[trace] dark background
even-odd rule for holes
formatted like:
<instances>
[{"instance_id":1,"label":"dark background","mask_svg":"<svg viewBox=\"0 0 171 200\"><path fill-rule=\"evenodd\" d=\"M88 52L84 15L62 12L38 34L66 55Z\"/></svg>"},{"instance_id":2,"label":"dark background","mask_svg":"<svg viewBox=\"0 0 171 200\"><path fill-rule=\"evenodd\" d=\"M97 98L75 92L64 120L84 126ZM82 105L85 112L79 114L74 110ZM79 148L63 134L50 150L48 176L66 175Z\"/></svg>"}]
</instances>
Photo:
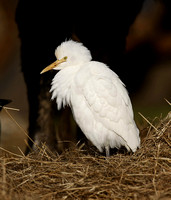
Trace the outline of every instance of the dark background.
<instances>
[{"instance_id":1,"label":"dark background","mask_svg":"<svg viewBox=\"0 0 171 200\"><path fill-rule=\"evenodd\" d=\"M15 14L18 0L0 0L0 98L8 98L14 101L9 105L21 109L19 113L13 112L15 119L26 129L28 125L28 108L26 88L23 76L21 72L21 48L28 48L27 63L28 67L24 69L28 73L32 72L28 79L33 86L32 90L29 94L30 99L35 91L34 85L40 80L40 71L47 65L55 60L54 51L60 42L71 36L84 43L92 52L93 59L107 63L120 77L127 87L133 104L137 123L141 124L142 120L136 112L140 112L152 119L156 116L165 115L169 111L169 107L164 98L170 100L171 94L170 86L171 68L171 25L170 21L171 7L169 1L160 1L146 0L141 8L142 1L121 1L115 5L111 4L92 5L87 2L78 6L71 3L67 4L56 1L53 6L44 1L36 1L31 6L31 1L20 1L19 6L23 8L22 19L18 19L20 27L25 34L22 39L25 41L25 46L21 46L18 30L15 20ZM18 151L16 146L23 146L23 133L11 122L5 112L1 112L2 136L2 144L14 151ZM130 28L128 33L129 24L132 24Z\"/></svg>"}]
</instances>

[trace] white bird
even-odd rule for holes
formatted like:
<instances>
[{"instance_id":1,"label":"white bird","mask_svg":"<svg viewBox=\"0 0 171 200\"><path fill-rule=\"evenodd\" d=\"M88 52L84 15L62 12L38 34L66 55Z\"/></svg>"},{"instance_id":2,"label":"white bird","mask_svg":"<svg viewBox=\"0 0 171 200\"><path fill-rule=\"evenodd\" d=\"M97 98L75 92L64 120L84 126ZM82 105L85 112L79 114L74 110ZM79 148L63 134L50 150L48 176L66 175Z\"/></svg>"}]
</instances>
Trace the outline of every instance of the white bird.
<instances>
[{"instance_id":1,"label":"white bird","mask_svg":"<svg viewBox=\"0 0 171 200\"><path fill-rule=\"evenodd\" d=\"M106 156L110 156L110 148L120 148L121 146L125 146L127 150L135 152L140 145L139 131L134 121L133 112L131 102L124 84L123 84L116 73L111 70L108 66L100 62L92 61L92 59L90 51L80 43L70 40L62 43L55 51L55 53L57 60L42 71L41 74L51 69L60 70L53 79L50 92L52 92L52 100L56 98L56 101L58 110L67 105L70 105L75 120L85 135L97 148L101 153L105 148Z\"/></svg>"}]
</instances>

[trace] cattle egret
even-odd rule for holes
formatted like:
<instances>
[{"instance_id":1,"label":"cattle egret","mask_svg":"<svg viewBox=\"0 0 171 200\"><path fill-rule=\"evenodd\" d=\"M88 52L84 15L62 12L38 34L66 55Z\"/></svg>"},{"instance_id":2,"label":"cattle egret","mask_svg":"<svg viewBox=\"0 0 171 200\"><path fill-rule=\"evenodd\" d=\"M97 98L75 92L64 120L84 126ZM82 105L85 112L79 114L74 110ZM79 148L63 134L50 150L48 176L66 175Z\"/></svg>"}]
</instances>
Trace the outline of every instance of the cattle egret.
<instances>
[{"instance_id":1,"label":"cattle egret","mask_svg":"<svg viewBox=\"0 0 171 200\"><path fill-rule=\"evenodd\" d=\"M55 53L57 60L42 71L41 74L51 69L60 70L53 79L50 92L52 92L52 100L56 98L57 108L58 110L67 105L70 106L75 120L85 135L97 148L101 153L105 148L106 156L110 156L110 148L119 148L124 145L128 151L135 152L140 144L139 131L134 121L133 112L131 102L124 84L123 84L116 73L111 70L108 66L100 62L92 61L92 59L90 51L80 43L70 40L62 43L55 51Z\"/></svg>"}]
</instances>

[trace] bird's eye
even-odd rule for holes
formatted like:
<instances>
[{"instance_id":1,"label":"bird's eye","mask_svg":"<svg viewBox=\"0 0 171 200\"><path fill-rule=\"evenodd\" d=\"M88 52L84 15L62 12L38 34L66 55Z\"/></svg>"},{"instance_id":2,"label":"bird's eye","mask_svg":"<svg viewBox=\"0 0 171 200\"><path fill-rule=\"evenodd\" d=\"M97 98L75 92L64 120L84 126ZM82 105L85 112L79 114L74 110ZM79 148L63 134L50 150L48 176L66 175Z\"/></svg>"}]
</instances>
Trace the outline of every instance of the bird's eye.
<instances>
[{"instance_id":1,"label":"bird's eye","mask_svg":"<svg viewBox=\"0 0 171 200\"><path fill-rule=\"evenodd\" d=\"M65 55L64 60L67 60L67 56L66 57Z\"/></svg>"}]
</instances>

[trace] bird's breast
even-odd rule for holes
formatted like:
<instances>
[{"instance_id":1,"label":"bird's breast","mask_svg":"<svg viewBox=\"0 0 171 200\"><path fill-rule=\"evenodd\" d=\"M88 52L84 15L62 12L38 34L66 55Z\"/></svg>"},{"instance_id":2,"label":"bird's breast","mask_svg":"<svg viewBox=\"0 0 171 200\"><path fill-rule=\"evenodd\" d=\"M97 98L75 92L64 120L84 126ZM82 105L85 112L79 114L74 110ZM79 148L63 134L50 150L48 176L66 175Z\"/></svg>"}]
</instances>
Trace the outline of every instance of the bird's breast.
<instances>
[{"instance_id":1,"label":"bird's breast","mask_svg":"<svg viewBox=\"0 0 171 200\"><path fill-rule=\"evenodd\" d=\"M73 88L75 76L78 70L76 67L68 67L58 72L55 76L52 82L52 86L50 92L52 92L52 99L55 99L56 97L56 102L59 110L62 106L70 105L71 103L71 96Z\"/></svg>"}]
</instances>

